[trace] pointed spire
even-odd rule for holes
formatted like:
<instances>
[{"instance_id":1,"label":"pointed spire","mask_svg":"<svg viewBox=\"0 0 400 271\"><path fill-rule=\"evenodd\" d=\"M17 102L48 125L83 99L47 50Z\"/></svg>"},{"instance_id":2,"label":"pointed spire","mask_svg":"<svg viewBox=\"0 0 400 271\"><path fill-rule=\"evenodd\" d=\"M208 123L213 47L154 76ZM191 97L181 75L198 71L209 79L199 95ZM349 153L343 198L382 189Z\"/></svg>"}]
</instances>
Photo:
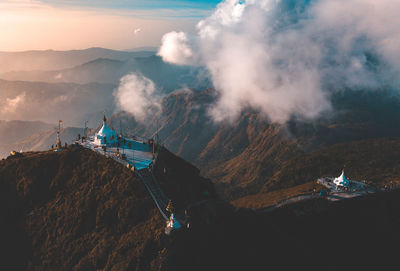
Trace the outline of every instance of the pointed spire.
<instances>
[{"instance_id":1,"label":"pointed spire","mask_svg":"<svg viewBox=\"0 0 400 271\"><path fill-rule=\"evenodd\" d=\"M107 120L105 111L104 110L103 120L103 124L106 123Z\"/></svg>"},{"instance_id":2,"label":"pointed spire","mask_svg":"<svg viewBox=\"0 0 400 271\"><path fill-rule=\"evenodd\" d=\"M171 200L169 200L169 202L166 208L166 211L170 212L172 214L173 213L175 209Z\"/></svg>"},{"instance_id":3,"label":"pointed spire","mask_svg":"<svg viewBox=\"0 0 400 271\"><path fill-rule=\"evenodd\" d=\"M339 177L335 178L333 182L337 185L344 186L348 186L349 184L349 182L344 173L344 169L343 168L341 175Z\"/></svg>"}]
</instances>

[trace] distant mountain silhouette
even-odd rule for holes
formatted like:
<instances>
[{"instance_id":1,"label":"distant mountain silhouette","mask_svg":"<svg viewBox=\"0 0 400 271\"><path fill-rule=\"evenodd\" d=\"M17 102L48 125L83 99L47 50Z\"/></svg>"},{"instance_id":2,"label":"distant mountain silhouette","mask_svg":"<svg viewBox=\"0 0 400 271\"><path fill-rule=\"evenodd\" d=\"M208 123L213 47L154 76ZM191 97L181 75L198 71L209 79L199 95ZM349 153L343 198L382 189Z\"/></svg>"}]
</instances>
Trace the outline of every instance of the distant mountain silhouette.
<instances>
[{"instance_id":1,"label":"distant mountain silhouette","mask_svg":"<svg viewBox=\"0 0 400 271\"><path fill-rule=\"evenodd\" d=\"M8 121L0 120L0 157L5 157L9 155L10 151L15 150L19 151L21 150L27 150L29 149L24 149L24 145L16 143L34 134L49 130L53 127L53 125L46 123L35 121L36 122L22 121Z\"/></svg>"},{"instance_id":2,"label":"distant mountain silhouette","mask_svg":"<svg viewBox=\"0 0 400 271\"><path fill-rule=\"evenodd\" d=\"M47 131L36 133L16 143L18 145L24 146L25 151L42 151L50 149L51 146L56 144L57 132L56 127L52 127L54 128ZM62 128L60 133L60 137L62 144L70 144L74 142L77 138L78 134L83 135L84 133L84 128L70 127L65 127L67 128Z\"/></svg>"},{"instance_id":3,"label":"distant mountain silhouette","mask_svg":"<svg viewBox=\"0 0 400 271\"><path fill-rule=\"evenodd\" d=\"M0 64L1 62L0 73L10 72L11 71L52 70L56 70L69 68L100 58L108 58L122 61L134 57L143 57L152 55L155 53L151 51L136 51L132 52L111 50L109 49L95 47L81 50L58 51L52 50L34 51L12 52L0 52Z\"/></svg>"},{"instance_id":4,"label":"distant mountain silhouette","mask_svg":"<svg viewBox=\"0 0 400 271\"><path fill-rule=\"evenodd\" d=\"M146 57L132 57L122 60L107 58L98 58L71 68L58 70L46 71L37 70L31 71L13 71L0 74L0 78L8 80L39 81L52 83L59 82L69 82L83 84L94 82L101 83L118 84L120 79L125 75L129 73L138 73L142 74L155 82L157 86L170 92L183 87L202 88L209 86L211 84L201 76L202 72L201 68L196 68L185 66L178 66L166 63L159 57L153 55Z\"/></svg>"},{"instance_id":5,"label":"distant mountain silhouette","mask_svg":"<svg viewBox=\"0 0 400 271\"><path fill-rule=\"evenodd\" d=\"M19 121L0 121L0 157L7 157L12 150L21 151L44 151L50 149L51 145L55 145L57 134L56 136L57 127L56 125L39 122ZM71 127L61 128L60 138L61 137L62 144L66 143L69 144L73 143L76 139L78 134L83 135L85 129L81 128Z\"/></svg>"},{"instance_id":6,"label":"distant mountain silhouette","mask_svg":"<svg viewBox=\"0 0 400 271\"><path fill-rule=\"evenodd\" d=\"M113 91L116 85L108 84L93 83L87 84L63 83L29 82L23 81L8 81L0 79L0 119L16 119L32 121L39 120L50 123L57 123L60 118L69 126L82 126L85 120L89 120L89 126L94 126L100 118L101 114L97 117L97 113L106 110L111 113L114 109L114 102Z\"/></svg>"}]
</instances>

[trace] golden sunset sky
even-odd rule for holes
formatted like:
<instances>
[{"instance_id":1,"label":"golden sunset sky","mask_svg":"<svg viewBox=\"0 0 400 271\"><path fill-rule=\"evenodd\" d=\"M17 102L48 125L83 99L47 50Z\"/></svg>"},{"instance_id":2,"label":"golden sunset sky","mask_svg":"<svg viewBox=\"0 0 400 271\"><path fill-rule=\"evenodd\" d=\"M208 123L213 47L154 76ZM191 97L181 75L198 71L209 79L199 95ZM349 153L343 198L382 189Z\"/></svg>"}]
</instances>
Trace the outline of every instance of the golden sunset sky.
<instances>
[{"instance_id":1,"label":"golden sunset sky","mask_svg":"<svg viewBox=\"0 0 400 271\"><path fill-rule=\"evenodd\" d=\"M209 14L218 1L179 1L157 0L135 1L117 0L113 1L99 0L95 1L85 0L41 0L0 0L0 51L44 50L49 49L59 50L80 49L92 47L101 47L125 50L145 46L159 46L163 34L173 30L179 30L189 32L194 30L196 22L201 18Z\"/></svg>"}]
</instances>

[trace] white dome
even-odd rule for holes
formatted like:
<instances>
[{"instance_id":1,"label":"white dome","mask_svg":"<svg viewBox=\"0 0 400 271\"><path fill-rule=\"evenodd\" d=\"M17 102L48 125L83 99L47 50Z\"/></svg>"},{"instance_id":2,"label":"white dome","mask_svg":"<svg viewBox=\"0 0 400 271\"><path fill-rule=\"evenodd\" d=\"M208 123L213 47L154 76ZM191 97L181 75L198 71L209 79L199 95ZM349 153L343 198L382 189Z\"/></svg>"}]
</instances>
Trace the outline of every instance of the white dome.
<instances>
[{"instance_id":1,"label":"white dome","mask_svg":"<svg viewBox=\"0 0 400 271\"><path fill-rule=\"evenodd\" d=\"M96 133L95 138L95 144L100 145L106 144L113 143L117 142L117 133L109 127L107 125L105 121L103 124L103 125L100 130Z\"/></svg>"},{"instance_id":2,"label":"white dome","mask_svg":"<svg viewBox=\"0 0 400 271\"><path fill-rule=\"evenodd\" d=\"M344 172L343 170L342 173L339 177L335 178L333 182L338 186L342 186L347 187L349 186L349 180L345 177Z\"/></svg>"}]
</instances>

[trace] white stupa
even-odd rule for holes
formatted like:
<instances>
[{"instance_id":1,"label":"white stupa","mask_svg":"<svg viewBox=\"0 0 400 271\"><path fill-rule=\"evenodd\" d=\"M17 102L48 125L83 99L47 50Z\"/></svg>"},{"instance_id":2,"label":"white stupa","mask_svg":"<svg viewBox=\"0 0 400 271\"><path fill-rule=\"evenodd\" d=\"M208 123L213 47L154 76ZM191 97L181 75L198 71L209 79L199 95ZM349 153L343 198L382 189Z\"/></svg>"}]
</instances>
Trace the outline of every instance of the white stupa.
<instances>
[{"instance_id":1,"label":"white stupa","mask_svg":"<svg viewBox=\"0 0 400 271\"><path fill-rule=\"evenodd\" d=\"M118 138L117 137L117 133L109 127L108 126L106 122L107 120L105 115L104 114L103 121L103 125L99 131L95 134L94 143L97 145L105 145L110 144L117 143Z\"/></svg>"},{"instance_id":2,"label":"white stupa","mask_svg":"<svg viewBox=\"0 0 400 271\"><path fill-rule=\"evenodd\" d=\"M178 229L182 227L178 220L175 217L174 213L172 213L170 217L170 222L169 220L168 226L174 229Z\"/></svg>"},{"instance_id":3,"label":"white stupa","mask_svg":"<svg viewBox=\"0 0 400 271\"><path fill-rule=\"evenodd\" d=\"M349 180L345 177L344 172L344 170L342 170L342 174L338 177L333 180L333 183L337 186L348 187L349 185Z\"/></svg>"}]
</instances>

